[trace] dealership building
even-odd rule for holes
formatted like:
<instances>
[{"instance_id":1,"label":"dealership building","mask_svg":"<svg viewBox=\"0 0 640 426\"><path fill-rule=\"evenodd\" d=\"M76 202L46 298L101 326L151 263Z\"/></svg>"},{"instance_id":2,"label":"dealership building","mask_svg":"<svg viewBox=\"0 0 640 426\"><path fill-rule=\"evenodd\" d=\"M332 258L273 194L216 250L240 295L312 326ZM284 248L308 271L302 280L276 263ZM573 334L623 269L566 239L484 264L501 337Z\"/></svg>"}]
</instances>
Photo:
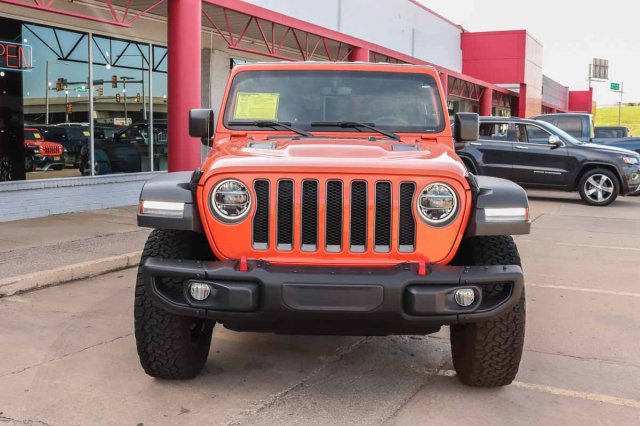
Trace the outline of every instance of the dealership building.
<instances>
[{"instance_id":1,"label":"dealership building","mask_svg":"<svg viewBox=\"0 0 640 426\"><path fill-rule=\"evenodd\" d=\"M186 110L197 107L211 107L217 114L230 70L237 64L258 61L361 61L433 65L438 70L451 112L468 111L486 115L530 117L542 113L578 111L592 112L592 91L575 91L543 74L543 43L525 30L482 32L471 32L413 0L295 0L0 0L0 221L135 204L141 186L149 177L167 170L187 170L197 168L204 153L198 141L188 137ZM35 157L37 151L54 150L52 155ZM60 144L65 150L64 155L55 155Z\"/></svg>"}]
</instances>

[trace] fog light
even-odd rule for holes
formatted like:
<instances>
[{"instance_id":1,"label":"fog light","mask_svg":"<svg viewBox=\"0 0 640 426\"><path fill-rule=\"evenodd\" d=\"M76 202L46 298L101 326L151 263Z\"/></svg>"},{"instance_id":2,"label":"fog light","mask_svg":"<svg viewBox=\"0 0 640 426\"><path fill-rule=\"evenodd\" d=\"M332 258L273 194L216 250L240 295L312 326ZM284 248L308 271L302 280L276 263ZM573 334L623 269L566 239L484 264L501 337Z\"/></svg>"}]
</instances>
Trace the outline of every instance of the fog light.
<instances>
[{"instance_id":1,"label":"fog light","mask_svg":"<svg viewBox=\"0 0 640 426\"><path fill-rule=\"evenodd\" d=\"M470 288L459 289L455 290L454 294L454 298L457 304L463 307L467 307L473 304L475 300L475 291Z\"/></svg>"},{"instance_id":2,"label":"fog light","mask_svg":"<svg viewBox=\"0 0 640 426\"><path fill-rule=\"evenodd\" d=\"M211 290L209 284L199 283L195 282L190 284L189 289L190 294L192 298L199 301L203 301L209 297Z\"/></svg>"}]
</instances>

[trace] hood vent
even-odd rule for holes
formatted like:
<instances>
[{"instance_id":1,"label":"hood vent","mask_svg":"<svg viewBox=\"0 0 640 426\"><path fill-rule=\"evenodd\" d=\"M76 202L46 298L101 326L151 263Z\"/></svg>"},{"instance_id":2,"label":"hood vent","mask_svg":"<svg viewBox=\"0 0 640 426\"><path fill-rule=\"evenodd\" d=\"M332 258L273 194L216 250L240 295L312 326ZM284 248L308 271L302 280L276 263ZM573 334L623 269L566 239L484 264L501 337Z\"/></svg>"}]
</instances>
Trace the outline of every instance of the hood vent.
<instances>
[{"instance_id":1,"label":"hood vent","mask_svg":"<svg viewBox=\"0 0 640 426\"><path fill-rule=\"evenodd\" d=\"M420 151L422 150L421 146L417 145L397 144L396 144L392 146L392 150L395 151Z\"/></svg>"},{"instance_id":2,"label":"hood vent","mask_svg":"<svg viewBox=\"0 0 640 426\"><path fill-rule=\"evenodd\" d=\"M275 149L277 145L273 142L250 142L247 144L247 148L260 149Z\"/></svg>"}]
</instances>

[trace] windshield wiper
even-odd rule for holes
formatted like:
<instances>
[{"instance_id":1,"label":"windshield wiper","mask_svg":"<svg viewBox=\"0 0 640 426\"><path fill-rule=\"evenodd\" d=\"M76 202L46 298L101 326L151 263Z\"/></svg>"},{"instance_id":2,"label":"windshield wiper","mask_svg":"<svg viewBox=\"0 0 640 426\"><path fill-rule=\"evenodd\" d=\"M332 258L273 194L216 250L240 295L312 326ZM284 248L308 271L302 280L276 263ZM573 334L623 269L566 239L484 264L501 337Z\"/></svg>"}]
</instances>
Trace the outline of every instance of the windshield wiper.
<instances>
[{"instance_id":1,"label":"windshield wiper","mask_svg":"<svg viewBox=\"0 0 640 426\"><path fill-rule=\"evenodd\" d=\"M240 126L244 125L260 127L269 127L273 128L280 127L294 132L302 136L307 137L312 137L314 136L302 130L297 129L292 127L290 122L277 121L265 120L260 120L258 121L229 121L227 125L236 126Z\"/></svg>"},{"instance_id":2,"label":"windshield wiper","mask_svg":"<svg viewBox=\"0 0 640 426\"><path fill-rule=\"evenodd\" d=\"M392 132L389 132L375 127L375 123L369 123L349 121L317 121L309 123L313 128L314 126L321 127L329 127L352 128L365 128L381 134L390 138L397 140L401 140L400 136Z\"/></svg>"}]
</instances>

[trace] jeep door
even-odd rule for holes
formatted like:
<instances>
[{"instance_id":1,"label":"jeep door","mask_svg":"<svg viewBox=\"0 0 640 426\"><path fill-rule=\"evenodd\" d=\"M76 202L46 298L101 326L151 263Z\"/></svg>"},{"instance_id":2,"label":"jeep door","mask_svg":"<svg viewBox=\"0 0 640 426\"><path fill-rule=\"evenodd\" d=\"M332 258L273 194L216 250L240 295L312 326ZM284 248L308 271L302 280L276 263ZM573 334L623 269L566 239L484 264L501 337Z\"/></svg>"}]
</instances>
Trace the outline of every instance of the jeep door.
<instances>
[{"instance_id":1,"label":"jeep door","mask_svg":"<svg viewBox=\"0 0 640 426\"><path fill-rule=\"evenodd\" d=\"M566 143L562 142L560 146L549 144L549 138L553 135L545 129L535 124L529 124L515 123L516 141L513 146L513 176L512 180L518 183L525 184L562 187L568 184L571 163L568 154Z\"/></svg>"},{"instance_id":2,"label":"jeep door","mask_svg":"<svg viewBox=\"0 0 640 426\"><path fill-rule=\"evenodd\" d=\"M509 122L480 122L480 136L478 141L468 143L466 150L474 159L477 165L479 174L509 179L512 177L512 144L509 140L509 135L513 127Z\"/></svg>"}]
</instances>

